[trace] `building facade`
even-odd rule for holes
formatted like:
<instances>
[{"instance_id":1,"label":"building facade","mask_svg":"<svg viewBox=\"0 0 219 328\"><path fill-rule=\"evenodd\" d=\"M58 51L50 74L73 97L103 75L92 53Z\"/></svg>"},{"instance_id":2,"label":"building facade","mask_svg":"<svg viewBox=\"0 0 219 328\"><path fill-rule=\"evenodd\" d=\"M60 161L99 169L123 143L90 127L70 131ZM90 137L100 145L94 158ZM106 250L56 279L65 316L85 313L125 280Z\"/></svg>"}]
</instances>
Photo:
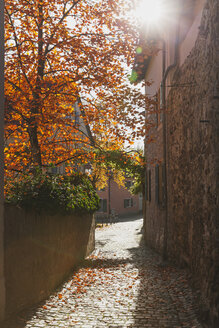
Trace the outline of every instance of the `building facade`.
<instances>
[{"instance_id":1,"label":"building facade","mask_svg":"<svg viewBox=\"0 0 219 328\"><path fill-rule=\"evenodd\" d=\"M104 217L108 218L109 214L114 214L119 217L127 217L132 215L142 213L142 195L132 195L129 190L129 189L132 184L132 180L127 178L124 187L118 185L113 179L109 179L108 183L106 187L98 191L97 192L100 198L100 210L96 213L96 217Z\"/></svg>"},{"instance_id":2,"label":"building facade","mask_svg":"<svg viewBox=\"0 0 219 328\"><path fill-rule=\"evenodd\" d=\"M218 72L219 55L218 42L219 20L218 8L219 4L217 0L187 0L178 2L178 10L175 17L163 31L157 41L157 45L160 50L157 55L146 60L144 68L146 81L154 81L150 87L146 87L146 94L157 99L157 109L154 113L146 114L152 123L153 127L146 138L145 149L147 161L144 224L146 243L161 253L165 259L167 258L189 268L192 274L194 284L201 290L202 317L208 327L219 327L219 184L218 180L219 164L219 119L218 115L219 103L219 91ZM152 134L156 141L152 143L146 143Z\"/></svg>"}]
</instances>

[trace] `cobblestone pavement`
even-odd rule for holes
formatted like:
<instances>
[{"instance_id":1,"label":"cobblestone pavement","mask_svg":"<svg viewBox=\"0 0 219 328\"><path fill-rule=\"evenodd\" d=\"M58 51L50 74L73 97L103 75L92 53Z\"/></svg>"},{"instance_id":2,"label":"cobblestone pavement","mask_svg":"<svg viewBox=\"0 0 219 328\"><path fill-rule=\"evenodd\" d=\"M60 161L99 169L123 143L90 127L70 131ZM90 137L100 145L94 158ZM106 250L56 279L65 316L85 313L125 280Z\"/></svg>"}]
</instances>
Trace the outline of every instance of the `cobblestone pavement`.
<instances>
[{"instance_id":1,"label":"cobblestone pavement","mask_svg":"<svg viewBox=\"0 0 219 328\"><path fill-rule=\"evenodd\" d=\"M85 262L83 266L55 293L28 316L21 317L5 324L4 328L42 328L61 327L68 328L72 327L89 328L113 327L120 328L131 327L170 328L174 327L201 328L201 324L197 321L195 302L185 272L170 266L162 266L160 257L150 249L144 247L140 242L142 236L141 231L143 220L138 219L130 221L116 223L111 226L96 229L96 250Z\"/></svg>"}]
</instances>

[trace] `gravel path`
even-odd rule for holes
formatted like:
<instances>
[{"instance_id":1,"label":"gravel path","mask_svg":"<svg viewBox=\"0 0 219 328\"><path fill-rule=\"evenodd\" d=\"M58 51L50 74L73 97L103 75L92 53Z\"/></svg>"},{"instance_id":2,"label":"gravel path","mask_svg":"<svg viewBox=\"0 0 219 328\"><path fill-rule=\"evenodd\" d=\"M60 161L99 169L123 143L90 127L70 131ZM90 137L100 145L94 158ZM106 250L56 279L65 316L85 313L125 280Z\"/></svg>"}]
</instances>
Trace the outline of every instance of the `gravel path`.
<instances>
[{"instance_id":1,"label":"gravel path","mask_svg":"<svg viewBox=\"0 0 219 328\"><path fill-rule=\"evenodd\" d=\"M35 310L6 323L3 328L57 328L61 327L68 328L72 327L89 328L113 327L120 328L131 327L170 328L174 327L203 328L197 319L195 302L185 272L171 266L162 266L161 259L156 253L142 245L141 241L142 237L141 233L143 220L138 218L131 220L117 223L96 230L96 248L93 254L85 260L84 265L55 293Z\"/></svg>"}]
</instances>

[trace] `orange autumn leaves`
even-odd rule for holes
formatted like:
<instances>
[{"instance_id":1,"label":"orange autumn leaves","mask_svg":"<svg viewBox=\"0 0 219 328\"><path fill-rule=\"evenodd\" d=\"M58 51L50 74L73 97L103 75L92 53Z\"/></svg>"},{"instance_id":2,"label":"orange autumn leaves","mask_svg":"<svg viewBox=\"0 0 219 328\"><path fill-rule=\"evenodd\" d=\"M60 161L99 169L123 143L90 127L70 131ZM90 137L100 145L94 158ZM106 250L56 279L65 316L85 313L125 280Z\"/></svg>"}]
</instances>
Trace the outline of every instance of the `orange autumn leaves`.
<instances>
[{"instance_id":1,"label":"orange autumn leaves","mask_svg":"<svg viewBox=\"0 0 219 328\"><path fill-rule=\"evenodd\" d=\"M76 1L66 0L49 1L45 0L34 0L30 2L23 0L7 0L5 6L5 162L5 166L8 174L30 170L32 166L47 167L52 164L59 165L66 163L88 162L94 160L93 148L108 147L109 144L118 149L128 140L132 143L135 136L144 135L144 117L138 109L144 106L145 98L142 94L129 86L124 67L124 61L131 65L135 52L136 28L130 25L123 14L130 1L111 1L101 0L94 3L89 1L81 0ZM75 103L79 105L83 122L76 123Z\"/></svg>"},{"instance_id":2,"label":"orange autumn leaves","mask_svg":"<svg viewBox=\"0 0 219 328\"><path fill-rule=\"evenodd\" d=\"M43 308L46 309L56 306L56 302L61 306L70 303L75 305L71 307L71 312L75 312L80 301L87 297L91 297L92 294L95 299L95 303L99 302L101 304L108 301L122 304L126 304L127 298L132 299L136 293L136 289L138 289L140 278L140 273L136 270L129 270L129 264L125 261L120 263L119 264L115 253L115 258L110 259L106 258L102 255L99 257L92 255L86 260L88 265L87 267L81 268L73 274L70 280L66 282L62 289L56 295L52 296L52 299L47 301ZM98 291L98 292L93 295L94 291Z\"/></svg>"}]
</instances>

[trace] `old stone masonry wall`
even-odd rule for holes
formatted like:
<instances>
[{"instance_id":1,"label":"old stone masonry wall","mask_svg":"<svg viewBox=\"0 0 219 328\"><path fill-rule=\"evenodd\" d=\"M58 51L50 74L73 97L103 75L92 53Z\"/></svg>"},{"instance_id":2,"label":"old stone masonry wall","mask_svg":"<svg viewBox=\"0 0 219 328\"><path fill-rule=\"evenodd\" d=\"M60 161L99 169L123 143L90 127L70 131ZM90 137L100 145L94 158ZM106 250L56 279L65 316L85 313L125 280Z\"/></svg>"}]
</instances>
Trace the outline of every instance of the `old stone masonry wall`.
<instances>
[{"instance_id":1,"label":"old stone masonry wall","mask_svg":"<svg viewBox=\"0 0 219 328\"><path fill-rule=\"evenodd\" d=\"M201 289L204 318L208 323L207 327L219 327L219 244L219 188L218 184L219 154L219 93L218 70L219 60L218 33L219 29L218 0L208 0L205 5L199 34L195 46L184 63L175 73L173 84L177 86L170 91L168 105L170 109L167 120L168 160L168 215L169 219L168 226L168 252L170 257L175 259L182 264L187 264L191 269L194 280Z\"/></svg>"}]
</instances>

